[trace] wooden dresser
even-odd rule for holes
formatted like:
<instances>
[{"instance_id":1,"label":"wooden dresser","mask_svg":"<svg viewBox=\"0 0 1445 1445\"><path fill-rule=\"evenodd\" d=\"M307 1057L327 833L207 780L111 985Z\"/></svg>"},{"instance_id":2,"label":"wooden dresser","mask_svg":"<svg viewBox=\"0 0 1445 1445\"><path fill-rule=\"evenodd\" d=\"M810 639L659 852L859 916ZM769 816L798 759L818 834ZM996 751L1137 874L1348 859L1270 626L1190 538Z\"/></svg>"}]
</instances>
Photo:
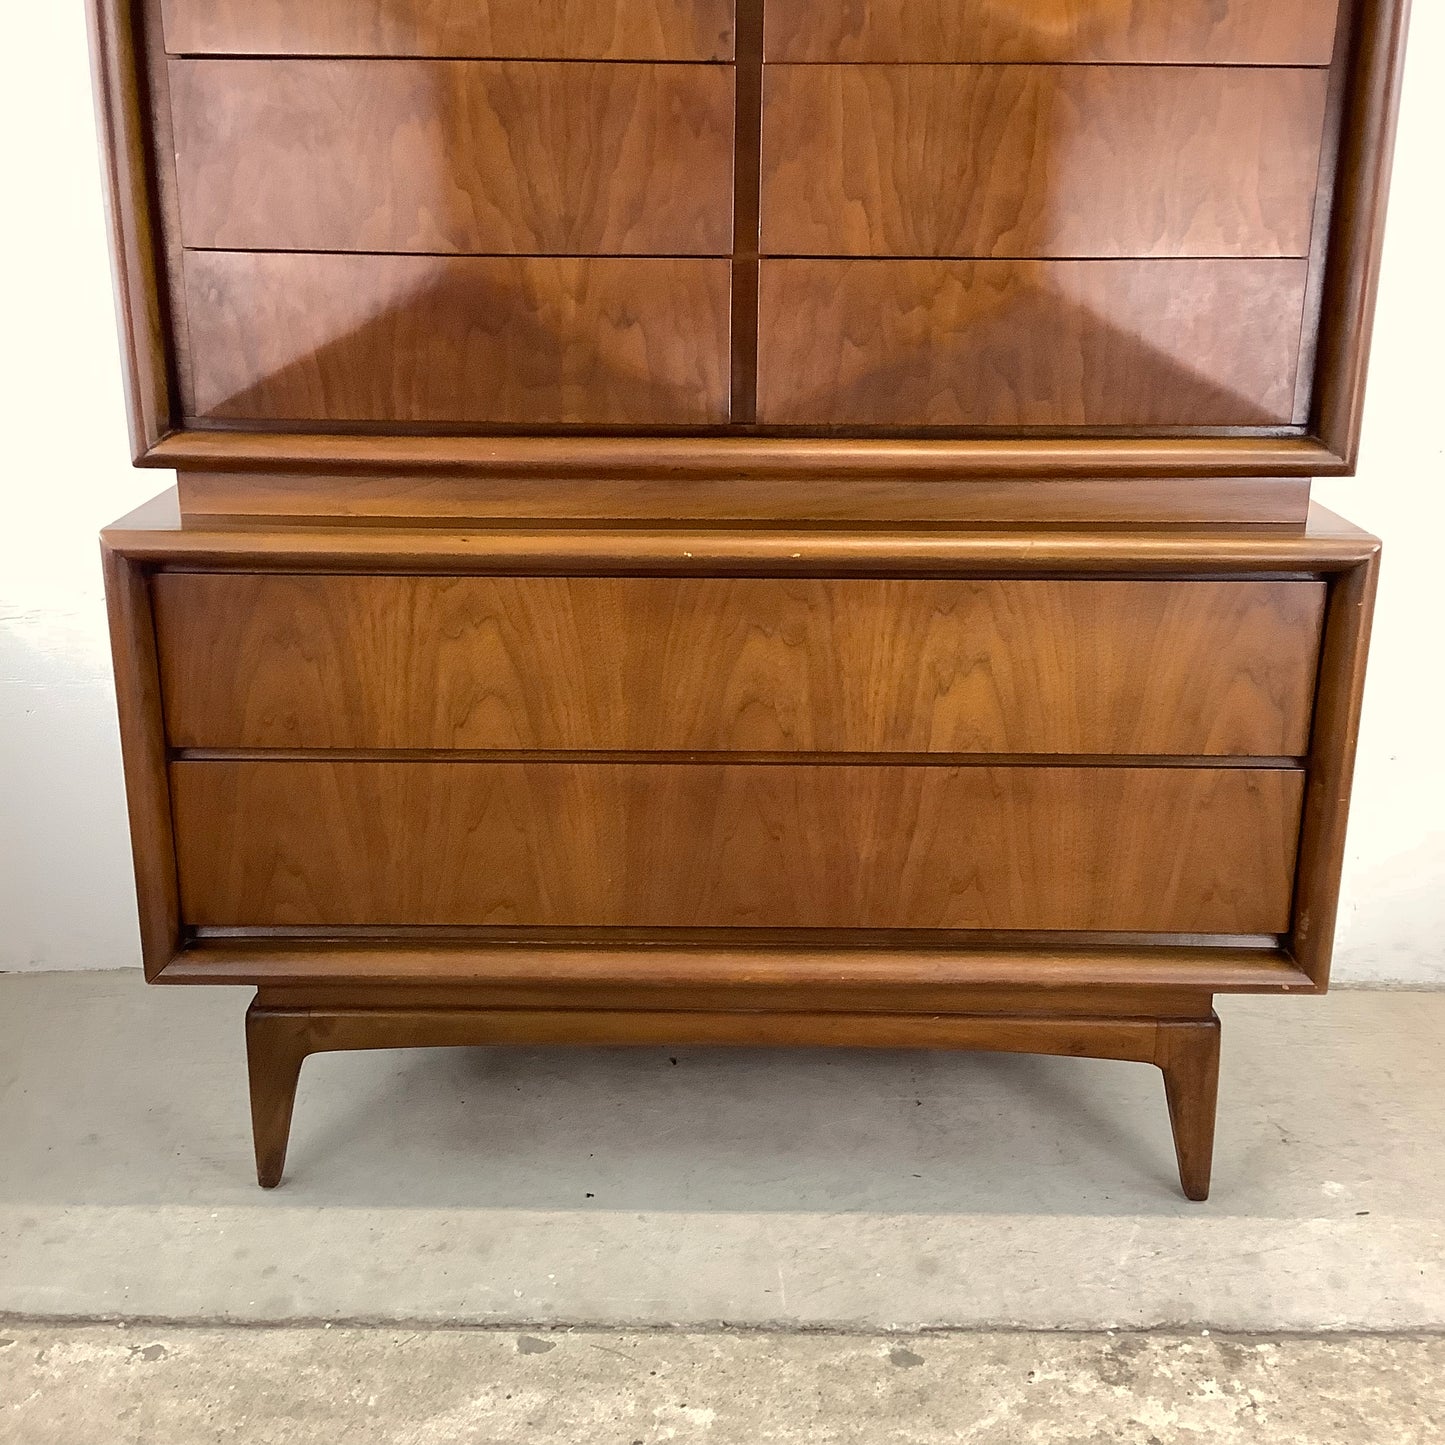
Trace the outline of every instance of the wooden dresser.
<instances>
[{"instance_id":1,"label":"wooden dresser","mask_svg":"<svg viewBox=\"0 0 1445 1445\"><path fill-rule=\"evenodd\" d=\"M177 472L178 488L105 532L104 545L147 978L257 987L247 1024L258 1177L279 1183L300 1063L317 1050L525 1042L826 1045L1023 1051L1144 1061L1162 1068L1186 1194L1209 1192L1221 992L1318 993L1326 988L1379 543L1310 503L1310 479L1354 468L1405 24L1403 0L90 0L136 463Z\"/></svg>"}]
</instances>

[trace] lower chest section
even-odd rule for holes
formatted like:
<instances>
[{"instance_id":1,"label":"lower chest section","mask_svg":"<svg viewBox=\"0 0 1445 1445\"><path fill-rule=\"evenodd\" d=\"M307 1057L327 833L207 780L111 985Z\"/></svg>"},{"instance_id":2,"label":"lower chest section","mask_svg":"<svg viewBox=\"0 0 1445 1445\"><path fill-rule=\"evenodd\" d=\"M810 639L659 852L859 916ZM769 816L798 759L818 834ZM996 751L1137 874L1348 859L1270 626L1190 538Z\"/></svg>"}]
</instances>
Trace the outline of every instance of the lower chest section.
<instances>
[{"instance_id":1,"label":"lower chest section","mask_svg":"<svg viewBox=\"0 0 1445 1445\"><path fill-rule=\"evenodd\" d=\"M1292 928L1330 582L1301 572L1207 579L1178 576L503 576L161 569L148 578L180 927L198 933L415 935L418 931L666 936L682 932L1027 934L1282 937Z\"/></svg>"}]
</instances>

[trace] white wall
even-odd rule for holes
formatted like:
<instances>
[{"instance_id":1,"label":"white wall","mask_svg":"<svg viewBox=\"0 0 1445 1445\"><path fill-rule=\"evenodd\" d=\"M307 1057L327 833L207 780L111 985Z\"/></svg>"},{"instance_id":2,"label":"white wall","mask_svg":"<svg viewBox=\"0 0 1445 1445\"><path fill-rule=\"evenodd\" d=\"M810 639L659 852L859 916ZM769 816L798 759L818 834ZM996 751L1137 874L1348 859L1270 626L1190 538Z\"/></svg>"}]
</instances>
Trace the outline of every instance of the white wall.
<instances>
[{"instance_id":1,"label":"white wall","mask_svg":"<svg viewBox=\"0 0 1445 1445\"><path fill-rule=\"evenodd\" d=\"M138 947L95 535L100 527L169 483L165 474L133 472L128 466L82 7L66 2L18 7L9 19L0 86L0 130L8 150L4 190L13 207L0 232L6 291L0 384L4 406L4 511L0 521L0 970L108 968L137 962ZM1320 485L1319 498L1385 537L1387 552L1350 845L1338 974L1343 980L1445 983L1445 750L1441 749L1445 504L1445 309L1440 278L1445 219L1440 180L1445 129L1445 4L1417 4L1362 468L1358 480Z\"/></svg>"}]
</instances>

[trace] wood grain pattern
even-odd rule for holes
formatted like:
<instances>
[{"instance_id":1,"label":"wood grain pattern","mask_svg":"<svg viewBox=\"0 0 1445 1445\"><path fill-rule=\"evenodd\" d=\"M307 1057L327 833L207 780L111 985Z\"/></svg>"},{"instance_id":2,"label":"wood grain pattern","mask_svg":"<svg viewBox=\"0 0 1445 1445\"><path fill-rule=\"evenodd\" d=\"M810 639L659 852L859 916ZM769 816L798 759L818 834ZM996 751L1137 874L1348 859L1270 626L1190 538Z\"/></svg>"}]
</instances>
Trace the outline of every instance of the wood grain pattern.
<instances>
[{"instance_id":1,"label":"wood grain pattern","mask_svg":"<svg viewBox=\"0 0 1445 1445\"><path fill-rule=\"evenodd\" d=\"M474 1002L508 1007L559 1006L571 997L579 1007L615 1006L623 994L636 1003L752 1008L787 1007L789 996L825 1009L924 1012L987 1006L989 1000L1007 995L1012 1012L1038 1012L1059 997L1064 1008L1078 1008L1089 994L1123 1015L1173 1011L1189 991L1308 996L1317 990L1279 947L1146 943L1123 946L1076 935L1030 938L1018 948L952 936L945 947L894 935L863 948L846 935L740 942L676 940L643 947L613 938L544 944L486 940L428 941L402 937L363 941L299 939L272 935L199 938L181 951L164 972L167 984L258 985L268 994L354 991L361 1000L384 990L423 1001L429 991L471 994Z\"/></svg>"},{"instance_id":2,"label":"wood grain pattern","mask_svg":"<svg viewBox=\"0 0 1445 1445\"><path fill-rule=\"evenodd\" d=\"M320 475L182 471L177 480L183 514L199 523L226 518L273 524L304 520L371 522L543 520L663 522L767 520L789 522L881 521L902 524L921 522L1127 524L1185 525L1192 523L1304 526L1311 488L1304 479L1232 477L1169 477L1145 480L1105 478L967 479L904 482L857 479L758 481L745 478L653 479L491 479L465 474Z\"/></svg>"},{"instance_id":3,"label":"wood grain pattern","mask_svg":"<svg viewBox=\"0 0 1445 1445\"><path fill-rule=\"evenodd\" d=\"M168 49L176 53L335 55L418 55L672 61L732 59L732 0L405 0L304 0L162 0Z\"/></svg>"},{"instance_id":4,"label":"wood grain pattern","mask_svg":"<svg viewBox=\"0 0 1445 1445\"><path fill-rule=\"evenodd\" d=\"M205 761L172 764L183 918L192 926L515 925L600 927L993 928L1256 934L1288 929L1303 773L1290 770L930 767L652 764Z\"/></svg>"},{"instance_id":5,"label":"wood grain pattern","mask_svg":"<svg viewBox=\"0 0 1445 1445\"><path fill-rule=\"evenodd\" d=\"M1378 550L1378 540L1314 504L1304 530L1282 527L878 527L870 525L622 524L615 523L447 525L420 520L409 526L356 526L266 521L240 527L208 518L182 519L173 488L102 532L104 542L133 562L175 570L545 576L971 577L1065 575L1073 577L1227 577L1277 573L1338 574L1370 560Z\"/></svg>"},{"instance_id":6,"label":"wood grain pattern","mask_svg":"<svg viewBox=\"0 0 1445 1445\"><path fill-rule=\"evenodd\" d=\"M1334 56L1335 90L1342 95L1340 162L1323 166L1320 217L1330 216L1327 258L1323 224L1314 249L1311 289L1301 330L1305 359L1292 418L1299 434L1242 436L1182 434L1162 440L1119 427L1117 435L895 437L869 447L861 437L807 439L746 435L648 438L635 459L668 476L800 472L822 477L841 455L852 469L886 468L892 477L1034 475L1057 468L1072 475L1156 476L1194 470L1211 475L1338 476L1354 467L1408 0L1359 0L1345 7L1292 0L1243 7L1223 0L1185 0L1146 8L1130 0L1009 6L911 0L887 24L902 16L919 47L914 55L879 55L878 59L951 59L944 43L960 20L966 35L1042 36L1066 53L1000 51L964 59L1315 65L1329 59L1328 16L1351 16ZM499 476L552 471L585 478L619 466L619 437L562 434L509 439L514 445L498 449L495 436L392 433L317 423L233 429L198 422L198 409L187 395L183 286L166 285L164 251L179 244L162 203L168 191L164 75L149 50L162 0L87 0L94 14L104 104L117 106L126 124L107 130L109 171L117 177L117 241L131 294L126 351L143 386L130 395L137 453L145 464L349 471L375 467L474 468ZM267 6L283 26L329 10L345 28L368 9L367 0L320 0L312 6ZM1176 24L1196 25L1203 49L1174 53L1116 45L1119 35L1171 34ZM1275 38L1268 45L1236 47L1257 21ZM455 7L461 23L474 24L479 6ZM577 7L584 24L606 1ZM131 245L149 226L157 246ZM636 54L617 59L705 58Z\"/></svg>"},{"instance_id":7,"label":"wood grain pattern","mask_svg":"<svg viewBox=\"0 0 1445 1445\"><path fill-rule=\"evenodd\" d=\"M729 70L719 66L338 59L283 61L177 60L170 63L184 245L233 249L551 254L729 255L732 248L733 83Z\"/></svg>"},{"instance_id":8,"label":"wood grain pattern","mask_svg":"<svg viewBox=\"0 0 1445 1445\"><path fill-rule=\"evenodd\" d=\"M1359 454L1370 353L1383 248L1411 0L1358 0L1352 72L1349 80L1335 175L1318 338L1317 383L1310 398L1311 428L1353 474Z\"/></svg>"},{"instance_id":9,"label":"wood grain pattern","mask_svg":"<svg viewBox=\"0 0 1445 1445\"><path fill-rule=\"evenodd\" d=\"M364 577L162 574L153 583L169 739L173 746L197 748L475 749L1020 753L1297 756L1306 752L1326 585L1312 582L1170 582Z\"/></svg>"},{"instance_id":10,"label":"wood grain pattern","mask_svg":"<svg viewBox=\"0 0 1445 1445\"><path fill-rule=\"evenodd\" d=\"M1331 579L1307 793L1304 807L1294 927L1290 941L1291 955L1322 990L1329 984L1346 846L1350 802L1380 564L1379 544L1355 567Z\"/></svg>"},{"instance_id":11,"label":"wood grain pattern","mask_svg":"<svg viewBox=\"0 0 1445 1445\"><path fill-rule=\"evenodd\" d=\"M1287 424L1292 416L1307 264L1294 260L978 261L773 259L762 263L758 414L765 423L858 426L1218 426Z\"/></svg>"},{"instance_id":12,"label":"wood grain pattern","mask_svg":"<svg viewBox=\"0 0 1445 1445\"><path fill-rule=\"evenodd\" d=\"M1194 67L774 65L766 69L763 132L763 250L774 254L991 257L1082 256L1300 256L1308 253L1328 80L1327 71Z\"/></svg>"},{"instance_id":13,"label":"wood grain pattern","mask_svg":"<svg viewBox=\"0 0 1445 1445\"><path fill-rule=\"evenodd\" d=\"M156 979L182 946L173 824L168 779L162 692L150 589L145 572L113 547L102 545L102 559L140 927L142 959L146 980Z\"/></svg>"},{"instance_id":14,"label":"wood grain pattern","mask_svg":"<svg viewBox=\"0 0 1445 1445\"><path fill-rule=\"evenodd\" d=\"M119 332L131 455L137 463L171 430L178 410L172 369L175 341L163 291L166 240L153 209L149 176L150 142L142 84L144 37L139 33L133 8L121 0L85 0L97 116L103 151L101 170L113 272L113 287Z\"/></svg>"},{"instance_id":15,"label":"wood grain pattern","mask_svg":"<svg viewBox=\"0 0 1445 1445\"><path fill-rule=\"evenodd\" d=\"M1379 549L1378 540L1314 504L1305 529L1276 528L880 527L865 525L618 525L609 523L371 526L258 523L245 527L181 517L173 488L101 534L107 544L134 562L177 570L363 572L436 575L877 577L1000 576L1192 577L1287 573L1338 574L1371 560Z\"/></svg>"},{"instance_id":16,"label":"wood grain pattern","mask_svg":"<svg viewBox=\"0 0 1445 1445\"><path fill-rule=\"evenodd\" d=\"M673 424L725 421L730 361L728 322L730 267L726 260L668 259L476 258L191 252L186 261L197 405L204 417L335 422Z\"/></svg>"},{"instance_id":17,"label":"wood grain pattern","mask_svg":"<svg viewBox=\"0 0 1445 1445\"><path fill-rule=\"evenodd\" d=\"M463 476L492 481L636 482L640 481L715 482L721 478L746 481L991 482L1041 478L1147 480L1189 475L1214 479L1249 477L1304 479L1340 474L1342 459L1314 436L1257 431L1219 435L1116 435L1023 433L958 436L710 434L685 436L534 434L524 436L283 430L261 427L232 430L186 424L151 447L141 464L151 468L347 475L417 475L432 480Z\"/></svg>"},{"instance_id":18,"label":"wood grain pattern","mask_svg":"<svg viewBox=\"0 0 1445 1445\"><path fill-rule=\"evenodd\" d=\"M848 0L767 0L766 54L770 61L901 62L905 63L1021 61L1254 64L1321 66L1331 63L1337 0Z\"/></svg>"}]
</instances>

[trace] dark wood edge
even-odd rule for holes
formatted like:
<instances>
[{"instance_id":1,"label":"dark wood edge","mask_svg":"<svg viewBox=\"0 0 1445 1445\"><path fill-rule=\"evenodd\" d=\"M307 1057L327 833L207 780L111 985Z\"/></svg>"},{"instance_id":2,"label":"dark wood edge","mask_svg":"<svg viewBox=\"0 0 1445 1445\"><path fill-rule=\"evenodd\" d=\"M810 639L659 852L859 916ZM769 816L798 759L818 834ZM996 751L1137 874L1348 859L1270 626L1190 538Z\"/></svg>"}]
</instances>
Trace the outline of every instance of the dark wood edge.
<instances>
[{"instance_id":1,"label":"dark wood edge","mask_svg":"<svg viewBox=\"0 0 1445 1445\"><path fill-rule=\"evenodd\" d=\"M139 461L143 466L208 470L344 472L458 470L480 478L668 479L691 478L876 480L1069 477L1161 477L1197 474L1212 476L1326 476L1348 470L1346 460L1312 437L1132 438L897 440L854 438L805 439L717 435L705 437L517 437L357 435L180 429L154 443Z\"/></svg>"},{"instance_id":2,"label":"dark wood edge","mask_svg":"<svg viewBox=\"0 0 1445 1445\"><path fill-rule=\"evenodd\" d=\"M1318 358L1324 319L1325 281L1329 263L1329 244L1336 211L1339 165L1344 143L1344 120L1352 82L1353 42L1360 8L1359 0L1336 0L1337 10L1308 252L1308 267L1292 420L1308 430L1318 386Z\"/></svg>"},{"instance_id":3,"label":"dark wood edge","mask_svg":"<svg viewBox=\"0 0 1445 1445\"><path fill-rule=\"evenodd\" d=\"M1152 1018L1083 1016L1021 1017L956 1014L879 1014L807 1011L772 1012L546 1009L360 1009L341 1007L314 1010L277 1008L256 1001L252 1013L309 1024L305 1054L369 1049L526 1044L666 1046L839 1047L996 1051L1158 1063L1160 1021Z\"/></svg>"},{"instance_id":4,"label":"dark wood edge","mask_svg":"<svg viewBox=\"0 0 1445 1445\"><path fill-rule=\"evenodd\" d=\"M733 235L731 305L731 376L729 417L734 425L756 423L759 320L764 0L735 0L734 76L735 80L733 180Z\"/></svg>"},{"instance_id":5,"label":"dark wood edge","mask_svg":"<svg viewBox=\"0 0 1445 1445\"><path fill-rule=\"evenodd\" d=\"M141 88L145 74L138 5L131 0L86 0L98 120L102 142L102 170L111 247L132 453L137 465L144 465L171 429L174 406L166 306L161 287L165 268L158 243L159 232L150 169L145 103Z\"/></svg>"},{"instance_id":6,"label":"dark wood edge","mask_svg":"<svg viewBox=\"0 0 1445 1445\"><path fill-rule=\"evenodd\" d=\"M1080 946L1074 949L891 949L764 947L549 947L431 943L301 944L269 940L205 940L187 944L162 970L158 982L279 986L320 985L540 987L572 991L578 986L627 988L827 989L835 994L878 989L965 992L1007 989L1036 992L1090 987L1171 991L1312 993L1315 986L1283 950L1191 947L1132 950Z\"/></svg>"},{"instance_id":7,"label":"dark wood edge","mask_svg":"<svg viewBox=\"0 0 1445 1445\"><path fill-rule=\"evenodd\" d=\"M105 545L102 554L129 819L134 860L144 972L153 982L183 947L175 848L157 647L146 571Z\"/></svg>"},{"instance_id":8,"label":"dark wood edge","mask_svg":"<svg viewBox=\"0 0 1445 1445\"><path fill-rule=\"evenodd\" d=\"M1405 54L1411 0L1358 0L1351 69L1352 80L1345 115L1345 142L1339 161L1316 371L1317 380L1311 431L1342 464L1337 470L1353 475L1357 464Z\"/></svg>"},{"instance_id":9,"label":"dark wood edge","mask_svg":"<svg viewBox=\"0 0 1445 1445\"><path fill-rule=\"evenodd\" d=\"M260 1007L316 1010L523 1009L610 1010L637 1009L663 1012L944 1014L961 1010L969 1014L1032 1017L1053 1015L1188 1019L1205 1016L1212 1005L1213 993L1199 988L1125 988L1094 986L1020 989L971 985L965 988L856 985L844 989L815 983L802 986L733 984L723 985L624 986L578 982L563 986L447 983L401 985L320 982L262 985L255 996Z\"/></svg>"},{"instance_id":10,"label":"dark wood edge","mask_svg":"<svg viewBox=\"0 0 1445 1445\"><path fill-rule=\"evenodd\" d=\"M1328 987L1345 853L1349 807L1365 681L1367 656L1377 588L1380 551L1377 541L1368 556L1331 579L1303 812L1292 930L1287 944L1290 955L1321 991Z\"/></svg>"}]
</instances>

